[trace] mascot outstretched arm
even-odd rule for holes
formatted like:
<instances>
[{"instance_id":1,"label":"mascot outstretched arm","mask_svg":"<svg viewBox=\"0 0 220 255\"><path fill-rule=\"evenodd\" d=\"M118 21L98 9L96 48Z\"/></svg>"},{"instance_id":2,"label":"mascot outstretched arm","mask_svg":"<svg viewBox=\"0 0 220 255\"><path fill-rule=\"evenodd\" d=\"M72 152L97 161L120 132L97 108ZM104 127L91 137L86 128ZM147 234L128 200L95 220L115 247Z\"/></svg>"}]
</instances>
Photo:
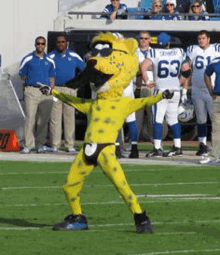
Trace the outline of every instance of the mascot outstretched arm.
<instances>
[{"instance_id":1,"label":"mascot outstretched arm","mask_svg":"<svg viewBox=\"0 0 220 255\"><path fill-rule=\"evenodd\" d=\"M146 98L134 99L122 97L123 91L138 71L138 60L135 51L138 46L137 42L134 38L126 39L119 39L110 33L101 33L93 39L92 44L91 58L88 61L85 69L82 73L72 80L68 82L67 86L77 88L84 84L89 82L92 88L97 94L97 99L83 99L62 93L55 89L48 91L48 87L42 87L41 90L44 95L50 93L55 97L78 110L87 115L88 126L86 132L83 147L76 157L70 168L66 182L63 186L64 191L72 213L66 217L63 222L54 224L53 230L77 230L88 229L88 223L86 218L83 214L80 202L80 193L85 179L98 164L119 192L134 216L135 225L137 233L153 233L153 227L148 216L142 209L135 194L133 192L127 182L124 172L115 155L115 143L118 133L124 122L125 118L133 112L152 105L160 100L172 97L173 93L166 91L155 96Z\"/></svg>"}]
</instances>

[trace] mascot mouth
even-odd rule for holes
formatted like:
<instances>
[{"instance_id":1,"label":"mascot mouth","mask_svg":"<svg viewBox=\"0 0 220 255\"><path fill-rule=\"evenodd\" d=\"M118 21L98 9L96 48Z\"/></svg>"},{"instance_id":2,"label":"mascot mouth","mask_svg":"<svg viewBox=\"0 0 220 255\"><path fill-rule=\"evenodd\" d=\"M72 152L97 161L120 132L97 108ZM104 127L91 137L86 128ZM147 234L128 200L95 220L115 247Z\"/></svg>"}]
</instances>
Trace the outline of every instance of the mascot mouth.
<instances>
[{"instance_id":1,"label":"mascot mouth","mask_svg":"<svg viewBox=\"0 0 220 255\"><path fill-rule=\"evenodd\" d=\"M107 82L113 75L114 74L106 74L94 68L95 64L96 66L97 60L92 59L88 61L86 67L79 75L67 82L66 81L66 86L71 88L76 89L83 85L85 85L89 83L93 83L93 84L96 89L97 90Z\"/></svg>"}]
</instances>

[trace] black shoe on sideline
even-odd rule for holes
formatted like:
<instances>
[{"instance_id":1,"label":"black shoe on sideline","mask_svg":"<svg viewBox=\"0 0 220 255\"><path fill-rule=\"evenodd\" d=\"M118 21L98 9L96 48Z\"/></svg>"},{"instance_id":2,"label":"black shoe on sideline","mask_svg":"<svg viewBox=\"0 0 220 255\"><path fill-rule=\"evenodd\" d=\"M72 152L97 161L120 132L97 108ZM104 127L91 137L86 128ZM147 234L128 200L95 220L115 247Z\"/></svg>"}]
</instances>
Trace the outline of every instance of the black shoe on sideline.
<instances>
[{"instance_id":1,"label":"black shoe on sideline","mask_svg":"<svg viewBox=\"0 0 220 255\"><path fill-rule=\"evenodd\" d=\"M145 155L147 156L145 157L162 157L164 155L164 151L161 149L152 148L154 149Z\"/></svg>"},{"instance_id":2,"label":"black shoe on sideline","mask_svg":"<svg viewBox=\"0 0 220 255\"><path fill-rule=\"evenodd\" d=\"M171 150L163 155L166 157L177 156L183 156L183 153L182 148L180 148L173 146Z\"/></svg>"},{"instance_id":3,"label":"black shoe on sideline","mask_svg":"<svg viewBox=\"0 0 220 255\"><path fill-rule=\"evenodd\" d=\"M203 143L202 142L199 144L199 148L196 154L198 156L208 156L207 150L207 146Z\"/></svg>"}]
</instances>

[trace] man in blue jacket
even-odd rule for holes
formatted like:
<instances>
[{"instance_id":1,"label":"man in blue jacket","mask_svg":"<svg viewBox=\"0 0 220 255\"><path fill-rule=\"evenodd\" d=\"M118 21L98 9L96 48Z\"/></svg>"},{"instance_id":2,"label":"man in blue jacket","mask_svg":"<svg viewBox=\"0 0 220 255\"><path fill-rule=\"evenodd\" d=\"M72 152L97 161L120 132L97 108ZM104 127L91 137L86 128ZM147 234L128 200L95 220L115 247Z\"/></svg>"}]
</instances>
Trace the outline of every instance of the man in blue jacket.
<instances>
[{"instance_id":1,"label":"man in blue jacket","mask_svg":"<svg viewBox=\"0 0 220 255\"><path fill-rule=\"evenodd\" d=\"M49 53L49 57L54 60L56 65L56 69L55 88L62 92L67 94L76 96L77 91L73 89L66 87L66 83L70 80L75 77L77 71L82 71L84 68L84 63L80 56L71 50L67 48L68 41L64 35L59 35L56 40L56 49ZM61 144L62 128L62 121L63 119L64 137L64 144L67 149L67 152L75 153L74 143L75 137L75 109L66 104L63 103L55 98L53 98L53 105L51 114L50 127L50 131L51 151L56 153Z\"/></svg>"},{"instance_id":2,"label":"man in blue jacket","mask_svg":"<svg viewBox=\"0 0 220 255\"><path fill-rule=\"evenodd\" d=\"M45 54L46 40L43 36L40 36L35 39L35 51L30 53L22 59L19 70L19 74L21 79L25 81L24 93L25 107L25 111L26 115L24 131L24 147L21 153L25 154L29 154L32 148L36 147L38 153L45 153L45 148L44 144L46 140L48 125L49 120L52 106L52 96L46 97L39 92L40 83L48 85L52 88L54 87L55 67L54 61ZM36 115L37 117L37 126L36 123Z\"/></svg>"}]
</instances>

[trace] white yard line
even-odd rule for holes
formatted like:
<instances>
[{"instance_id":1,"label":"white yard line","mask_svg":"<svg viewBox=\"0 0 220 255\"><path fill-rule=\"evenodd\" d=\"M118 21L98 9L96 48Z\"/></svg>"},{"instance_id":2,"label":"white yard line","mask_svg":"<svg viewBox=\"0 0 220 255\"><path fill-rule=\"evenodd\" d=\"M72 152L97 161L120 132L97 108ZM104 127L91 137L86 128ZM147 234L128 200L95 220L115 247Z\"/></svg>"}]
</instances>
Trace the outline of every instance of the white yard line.
<instances>
[{"instance_id":1,"label":"white yard line","mask_svg":"<svg viewBox=\"0 0 220 255\"><path fill-rule=\"evenodd\" d=\"M192 220L194 221L182 220L184 221L178 221L170 222L166 221L162 222L153 222L153 225L162 225L166 224L167 225L184 224L191 224L193 223L191 222L200 224L209 223L220 223L220 220L202 220L198 221L198 220L196 221ZM118 223L116 224L104 224L90 225L90 227L109 227L122 226L126 226L135 225L132 223Z\"/></svg>"},{"instance_id":2,"label":"white yard line","mask_svg":"<svg viewBox=\"0 0 220 255\"><path fill-rule=\"evenodd\" d=\"M42 175L59 174L67 174L68 172L68 170L64 171L50 172L46 171L44 172L11 172L11 171L9 168L6 173L1 173L0 171L0 176L9 175ZM171 168L163 169L165 168L153 169L148 169L146 166L146 169L130 169L124 170L125 174L127 172L146 172L167 171L183 171L182 166L177 165L179 166L175 166L175 168ZM100 170L95 170L90 173L104 173ZM198 170L198 165L196 168L192 168L188 171L197 170ZM202 166L199 170L203 170L207 171L207 169ZM211 168L211 170L216 170L215 168ZM185 172L185 169L184 170Z\"/></svg>"},{"instance_id":3,"label":"white yard line","mask_svg":"<svg viewBox=\"0 0 220 255\"><path fill-rule=\"evenodd\" d=\"M182 254L190 253L194 253L199 254L200 252L204 252L208 253L212 252L216 252L220 251L220 247L219 249L208 249L192 250L185 250L169 251L163 251L155 252L145 253L131 254L128 255L156 255L171 254L177 254L184 253Z\"/></svg>"},{"instance_id":4,"label":"white yard line","mask_svg":"<svg viewBox=\"0 0 220 255\"><path fill-rule=\"evenodd\" d=\"M18 231L31 230L37 230L46 229L51 230L52 226L50 227L51 226L47 226L43 227L39 228L41 227L0 227L0 230L11 230L15 231L14 230ZM159 236L164 235L194 235L198 233L194 232L165 232L163 233L154 233L154 235L161 235ZM84 231L84 233L95 232L105 231L105 229L99 230L101 229L95 229L97 230L93 229L89 229L88 231ZM91 227L91 225L88 226Z\"/></svg>"},{"instance_id":5,"label":"white yard line","mask_svg":"<svg viewBox=\"0 0 220 255\"><path fill-rule=\"evenodd\" d=\"M220 182L181 182L177 183L150 183L130 184L130 186L166 186L191 185L205 185L216 184L220 184ZM62 187L60 186L22 186L18 187L1 187L0 190L11 190L28 189L59 189ZM113 187L113 185L111 184L107 185L85 185L84 187L88 188L93 187L91 188L98 187Z\"/></svg>"},{"instance_id":6,"label":"white yard line","mask_svg":"<svg viewBox=\"0 0 220 255\"><path fill-rule=\"evenodd\" d=\"M171 197L179 197L177 198L182 197L203 197L212 196L212 194L161 194L153 195L144 194L140 195L137 195L137 197L143 197L156 198Z\"/></svg>"},{"instance_id":7,"label":"white yard line","mask_svg":"<svg viewBox=\"0 0 220 255\"><path fill-rule=\"evenodd\" d=\"M172 197L168 198L158 198L155 200L148 200L138 201L142 204L149 203L161 203L168 202L172 203L181 202L184 200L194 201L195 200L220 200L220 197L183 197L176 198L178 197L173 198ZM67 203L51 203L39 204L35 204L31 203L33 204L0 204L0 208L5 207L43 207L62 206L67 206ZM92 202L82 203L83 207L85 205L102 205L119 204L123 204L126 202L122 201L110 201L106 202ZM160 200L157 200L158 199Z\"/></svg>"}]
</instances>

